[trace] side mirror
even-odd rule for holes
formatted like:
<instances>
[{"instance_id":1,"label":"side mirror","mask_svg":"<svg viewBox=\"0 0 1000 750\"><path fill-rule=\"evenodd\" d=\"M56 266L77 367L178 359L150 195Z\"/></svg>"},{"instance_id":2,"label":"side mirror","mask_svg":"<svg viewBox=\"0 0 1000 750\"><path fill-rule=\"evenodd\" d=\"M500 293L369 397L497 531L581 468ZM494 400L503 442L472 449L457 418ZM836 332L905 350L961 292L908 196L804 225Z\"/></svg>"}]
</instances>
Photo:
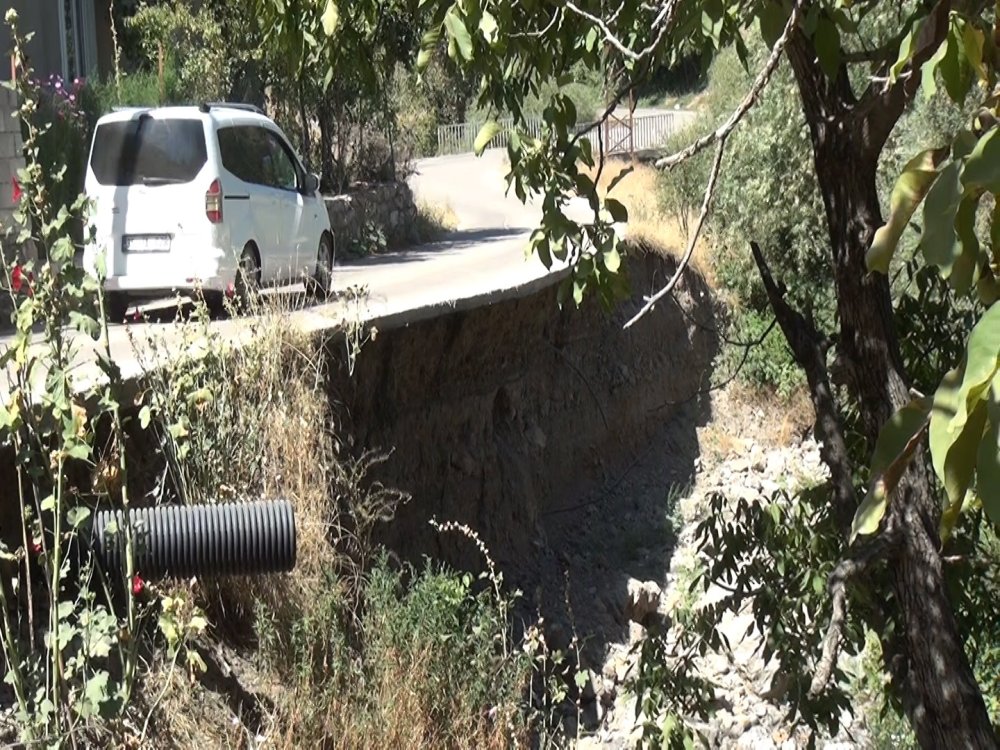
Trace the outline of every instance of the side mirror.
<instances>
[{"instance_id":1,"label":"side mirror","mask_svg":"<svg viewBox=\"0 0 1000 750\"><path fill-rule=\"evenodd\" d=\"M303 191L308 194L314 194L320 189L320 178L314 174L310 173L306 175L304 182Z\"/></svg>"}]
</instances>

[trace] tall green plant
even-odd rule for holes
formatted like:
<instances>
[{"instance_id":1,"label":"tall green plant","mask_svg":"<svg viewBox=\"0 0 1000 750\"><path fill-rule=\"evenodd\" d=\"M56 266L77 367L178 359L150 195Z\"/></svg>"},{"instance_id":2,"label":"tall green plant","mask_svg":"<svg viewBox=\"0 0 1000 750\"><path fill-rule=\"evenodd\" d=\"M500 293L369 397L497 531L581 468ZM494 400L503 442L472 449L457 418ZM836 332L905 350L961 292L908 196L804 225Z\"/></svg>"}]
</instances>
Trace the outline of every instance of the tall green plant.
<instances>
[{"instance_id":1,"label":"tall green plant","mask_svg":"<svg viewBox=\"0 0 1000 750\"><path fill-rule=\"evenodd\" d=\"M23 51L30 36L19 33L16 10L6 14L14 45L15 78L10 85L19 98L18 116L23 124L25 167L17 172L18 200L10 235L26 254L34 250L35 258L19 260L4 256L0 271L14 310L12 338L0 359L8 390L0 408L0 443L15 468L16 485L10 498L18 503L19 529L0 534L0 647L5 681L12 686L16 702L15 718L21 742L52 747L97 743L124 726L117 720L134 711L144 621L158 609L133 561L137 534L130 523L107 530L124 550L121 570L100 568L90 549L90 521L95 505L109 503L126 510L131 506L121 393L123 381L111 357L102 268L92 277L74 263L77 247L73 228L87 225L89 201L66 183L69 169L52 154L43 161L41 145L57 131L40 106L43 94ZM164 598L157 622L173 664L184 650L191 669L205 667L183 647L205 626L200 614L181 597ZM56 202L65 191L74 194L71 203ZM93 359L95 369L80 376L81 367Z\"/></svg>"}]
</instances>

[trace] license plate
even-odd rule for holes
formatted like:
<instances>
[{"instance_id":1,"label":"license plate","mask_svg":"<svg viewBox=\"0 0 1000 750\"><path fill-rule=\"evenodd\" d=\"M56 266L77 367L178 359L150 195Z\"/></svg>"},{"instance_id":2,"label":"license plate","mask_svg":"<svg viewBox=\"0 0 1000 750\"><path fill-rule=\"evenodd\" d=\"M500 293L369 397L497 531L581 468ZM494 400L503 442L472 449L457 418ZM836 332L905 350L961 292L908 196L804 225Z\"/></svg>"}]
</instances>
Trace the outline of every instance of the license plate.
<instances>
[{"instance_id":1,"label":"license plate","mask_svg":"<svg viewBox=\"0 0 1000 750\"><path fill-rule=\"evenodd\" d=\"M141 235L139 236L125 236L123 239L123 248L124 252L138 253L155 252L169 252L172 238L168 235Z\"/></svg>"}]
</instances>

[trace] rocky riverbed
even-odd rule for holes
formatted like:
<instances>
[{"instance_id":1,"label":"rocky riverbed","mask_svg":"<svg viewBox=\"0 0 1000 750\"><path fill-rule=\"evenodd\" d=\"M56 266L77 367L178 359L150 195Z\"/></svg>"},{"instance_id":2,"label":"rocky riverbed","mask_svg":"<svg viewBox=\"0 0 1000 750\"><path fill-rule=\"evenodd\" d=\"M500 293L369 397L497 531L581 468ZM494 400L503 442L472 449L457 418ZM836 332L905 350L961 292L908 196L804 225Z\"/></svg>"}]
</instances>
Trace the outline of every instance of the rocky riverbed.
<instances>
[{"instance_id":1,"label":"rocky riverbed","mask_svg":"<svg viewBox=\"0 0 1000 750\"><path fill-rule=\"evenodd\" d=\"M583 647L582 663L589 668L590 682L583 694L580 726L575 715L567 718L570 734L578 734L577 748L633 748L640 742L644 717L637 716L636 699L626 687L637 672L640 650L650 616L669 625L678 606L701 608L724 597L726 592L714 586L692 599L687 587L700 560L694 537L695 526L709 514L711 496L722 492L731 503L768 501L778 489L794 494L797 490L824 482L828 474L814 439L793 433L783 446L770 433L768 441L742 435L763 434L754 427L754 409L750 408L735 428L722 434L724 450L706 453L694 461L677 461L676 438L668 432L658 437L630 474L585 509L577 523L566 521L551 535L561 539L562 558L570 569L595 571L588 582L570 588L576 592L574 630L597 641ZM708 720L692 724L708 747L792 750L809 744L809 730L791 723L774 659L767 664L760 655L763 635L757 631L748 601L739 612L725 614L719 626L732 650L710 651L695 660L697 676L711 686L716 709ZM818 739L815 746L832 750L869 747L861 721L845 713L837 737ZM702 444L719 437L708 432L719 429L707 424L698 431ZM616 565L626 575L616 578L600 571ZM554 616L552 627L558 636L567 625Z\"/></svg>"}]
</instances>

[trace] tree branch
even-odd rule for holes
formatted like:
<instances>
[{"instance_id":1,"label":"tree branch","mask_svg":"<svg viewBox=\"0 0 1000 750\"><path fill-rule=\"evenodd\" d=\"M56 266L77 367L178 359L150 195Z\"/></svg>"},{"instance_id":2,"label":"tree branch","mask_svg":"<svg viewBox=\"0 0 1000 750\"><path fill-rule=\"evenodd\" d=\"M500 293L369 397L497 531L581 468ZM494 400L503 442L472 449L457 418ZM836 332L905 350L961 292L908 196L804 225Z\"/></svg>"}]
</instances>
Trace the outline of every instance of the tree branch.
<instances>
[{"instance_id":1,"label":"tree branch","mask_svg":"<svg viewBox=\"0 0 1000 750\"><path fill-rule=\"evenodd\" d=\"M670 293L676 285L687 268L698 240L709 210L721 168L726 136L718 141L716 156L705 191L702 207L694 231L689 239L688 246L673 276L665 286L654 294L645 298L645 305L623 327L628 329L653 308L658 301Z\"/></svg>"},{"instance_id":2,"label":"tree branch","mask_svg":"<svg viewBox=\"0 0 1000 750\"><path fill-rule=\"evenodd\" d=\"M809 691L810 697L816 697L826 689L837 663L843 638L843 629L846 623L847 609L847 586L850 581L865 572L874 561L885 556L895 543L895 536L885 533L855 543L849 550L848 556L841 560L829 577L828 586L832 601L832 612L827 632L824 638L822 653L815 670Z\"/></svg>"},{"instance_id":3,"label":"tree branch","mask_svg":"<svg viewBox=\"0 0 1000 750\"><path fill-rule=\"evenodd\" d=\"M859 101L856 112L860 120L866 148L875 153L880 152L899 118L917 93L921 83L920 69L935 53L947 36L952 5L951 0L939 0L926 17L914 44L914 51L909 61L899 76L890 83L888 79L889 67L894 63L893 54L884 59L880 72L873 79Z\"/></svg>"},{"instance_id":4,"label":"tree branch","mask_svg":"<svg viewBox=\"0 0 1000 750\"><path fill-rule=\"evenodd\" d=\"M754 105L776 69L785 46L801 15L803 0L798 0L793 8L782 34L776 41L766 62L744 99L723 125L716 130L707 134L675 154L658 159L655 163L656 168L669 169L695 155L715 142L724 140L735 128L747 113Z\"/></svg>"},{"instance_id":5,"label":"tree branch","mask_svg":"<svg viewBox=\"0 0 1000 750\"><path fill-rule=\"evenodd\" d=\"M834 514L839 528L845 533L849 530L857 505L857 498L852 478L851 463L839 418L837 405L830 382L826 363L827 339L816 330L813 322L791 307L784 298L784 291L775 280L758 244L752 241L751 250L760 274L770 304L796 361L805 371L816 416L815 430L821 445L821 455L832 473Z\"/></svg>"},{"instance_id":6,"label":"tree branch","mask_svg":"<svg viewBox=\"0 0 1000 750\"><path fill-rule=\"evenodd\" d=\"M604 35L605 41L627 58L634 61L640 61L653 54L662 42L673 23L675 17L680 4L678 0L668 0L661 7L657 16L653 21L650 28L659 30L653 40L642 50L634 51L619 39L603 19L580 8L572 1L566 3L565 7L598 27Z\"/></svg>"}]
</instances>

